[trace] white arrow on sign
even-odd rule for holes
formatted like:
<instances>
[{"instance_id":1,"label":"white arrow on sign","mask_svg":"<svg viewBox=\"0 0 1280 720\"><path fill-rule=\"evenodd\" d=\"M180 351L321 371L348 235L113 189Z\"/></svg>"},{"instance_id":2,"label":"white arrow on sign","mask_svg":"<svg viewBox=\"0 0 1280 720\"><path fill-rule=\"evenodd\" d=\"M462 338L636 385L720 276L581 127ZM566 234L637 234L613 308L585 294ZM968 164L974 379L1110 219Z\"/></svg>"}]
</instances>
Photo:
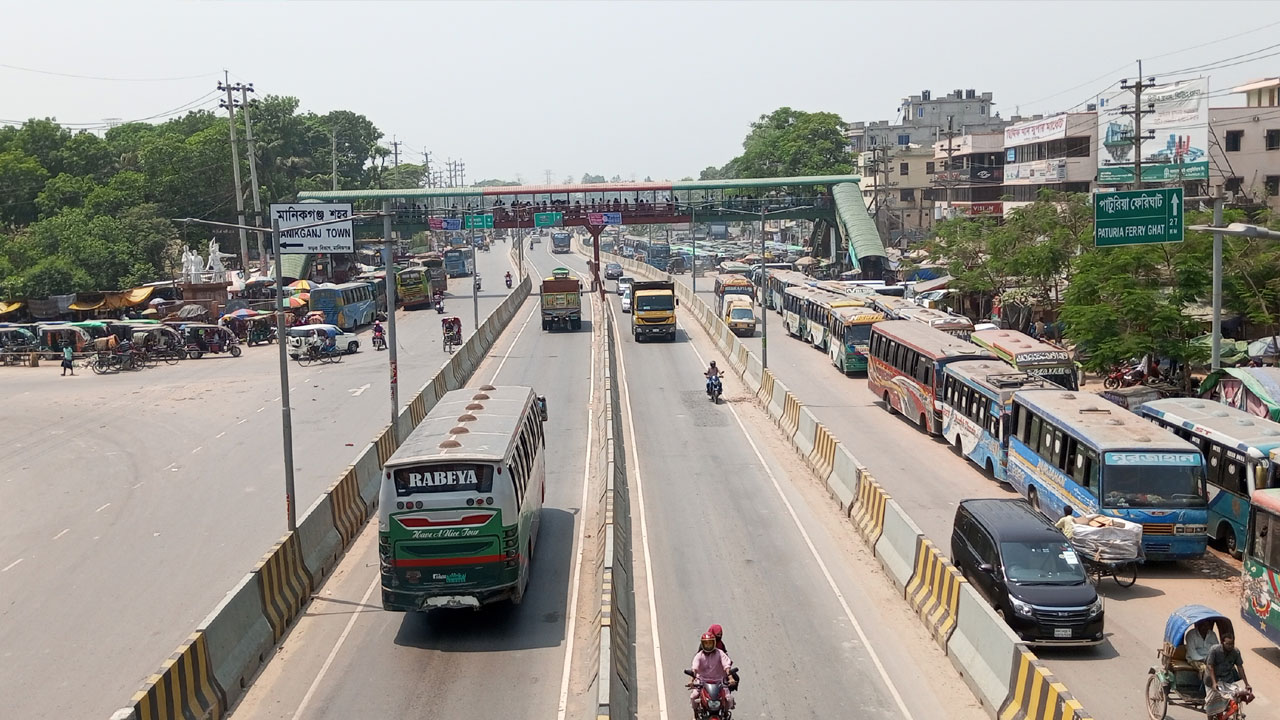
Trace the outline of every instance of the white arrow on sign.
<instances>
[{"instance_id":1,"label":"white arrow on sign","mask_svg":"<svg viewBox=\"0 0 1280 720\"><path fill-rule=\"evenodd\" d=\"M365 391L371 387L371 384L365 384L357 388L353 388L348 390L352 395L354 397L358 397Z\"/></svg>"}]
</instances>

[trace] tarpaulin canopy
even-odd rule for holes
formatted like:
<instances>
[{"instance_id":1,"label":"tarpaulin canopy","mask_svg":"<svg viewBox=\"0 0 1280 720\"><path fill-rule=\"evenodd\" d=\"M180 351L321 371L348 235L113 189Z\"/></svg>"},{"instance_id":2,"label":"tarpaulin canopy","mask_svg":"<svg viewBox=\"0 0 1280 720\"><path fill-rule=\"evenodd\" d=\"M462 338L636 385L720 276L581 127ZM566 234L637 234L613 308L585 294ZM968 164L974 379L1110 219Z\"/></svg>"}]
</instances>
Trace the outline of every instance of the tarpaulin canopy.
<instances>
[{"instance_id":1,"label":"tarpaulin canopy","mask_svg":"<svg viewBox=\"0 0 1280 720\"><path fill-rule=\"evenodd\" d=\"M144 286L114 293L108 293L106 300L109 308L116 308L133 307L147 303L156 288Z\"/></svg>"},{"instance_id":2,"label":"tarpaulin canopy","mask_svg":"<svg viewBox=\"0 0 1280 720\"><path fill-rule=\"evenodd\" d=\"M105 297L99 294L95 300L94 295L86 294L88 296L82 299L78 295L75 301L68 306L68 310L83 311L90 311L102 308L105 304Z\"/></svg>"},{"instance_id":3,"label":"tarpaulin canopy","mask_svg":"<svg viewBox=\"0 0 1280 720\"><path fill-rule=\"evenodd\" d=\"M25 304L21 301L8 302L0 301L0 315L6 314L21 309Z\"/></svg>"}]
</instances>

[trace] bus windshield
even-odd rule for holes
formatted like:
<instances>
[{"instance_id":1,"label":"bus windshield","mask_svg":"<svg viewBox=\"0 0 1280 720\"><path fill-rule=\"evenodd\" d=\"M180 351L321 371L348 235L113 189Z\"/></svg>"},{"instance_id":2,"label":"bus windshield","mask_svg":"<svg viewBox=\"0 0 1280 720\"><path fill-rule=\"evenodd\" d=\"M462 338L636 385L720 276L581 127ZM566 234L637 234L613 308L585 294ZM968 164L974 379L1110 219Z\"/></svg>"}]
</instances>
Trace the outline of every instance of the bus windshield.
<instances>
[{"instance_id":1,"label":"bus windshield","mask_svg":"<svg viewBox=\"0 0 1280 720\"><path fill-rule=\"evenodd\" d=\"M1110 452L1106 454L1106 468L1104 472L1101 503L1106 508L1197 508L1207 506L1205 479L1198 455L1184 454L1122 453Z\"/></svg>"},{"instance_id":2,"label":"bus windshield","mask_svg":"<svg viewBox=\"0 0 1280 720\"><path fill-rule=\"evenodd\" d=\"M872 324L863 324L859 325L846 326L844 330L844 342L846 345L865 346L869 344L870 340Z\"/></svg>"},{"instance_id":3,"label":"bus windshield","mask_svg":"<svg viewBox=\"0 0 1280 720\"><path fill-rule=\"evenodd\" d=\"M1070 390L1078 390L1077 377L1074 365L1069 366L1062 366L1038 368L1017 368L1029 374L1041 377L1063 388Z\"/></svg>"}]
</instances>

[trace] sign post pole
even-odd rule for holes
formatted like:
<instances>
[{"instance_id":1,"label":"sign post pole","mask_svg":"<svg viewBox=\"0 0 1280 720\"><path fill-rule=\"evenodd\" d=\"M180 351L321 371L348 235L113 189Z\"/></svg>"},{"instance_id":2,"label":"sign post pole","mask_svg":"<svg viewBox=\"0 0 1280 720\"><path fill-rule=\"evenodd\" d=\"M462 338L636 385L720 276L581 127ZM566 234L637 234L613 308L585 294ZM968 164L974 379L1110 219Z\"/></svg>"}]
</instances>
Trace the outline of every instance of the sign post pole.
<instances>
[{"instance_id":1,"label":"sign post pole","mask_svg":"<svg viewBox=\"0 0 1280 720\"><path fill-rule=\"evenodd\" d=\"M280 232L280 224L278 214L272 211L272 240L276 281L276 318L277 342L279 357L279 373L281 388L281 404L287 526L289 532L296 531L296 520L292 428L288 373L287 334L284 302Z\"/></svg>"},{"instance_id":2,"label":"sign post pole","mask_svg":"<svg viewBox=\"0 0 1280 720\"><path fill-rule=\"evenodd\" d=\"M383 213L385 295L387 307L387 345L389 352L389 368L391 411L391 421L393 428L398 418L398 363L395 316L396 312L396 277L394 273L392 235L391 231L392 223L389 201L384 201L382 209Z\"/></svg>"}]
</instances>

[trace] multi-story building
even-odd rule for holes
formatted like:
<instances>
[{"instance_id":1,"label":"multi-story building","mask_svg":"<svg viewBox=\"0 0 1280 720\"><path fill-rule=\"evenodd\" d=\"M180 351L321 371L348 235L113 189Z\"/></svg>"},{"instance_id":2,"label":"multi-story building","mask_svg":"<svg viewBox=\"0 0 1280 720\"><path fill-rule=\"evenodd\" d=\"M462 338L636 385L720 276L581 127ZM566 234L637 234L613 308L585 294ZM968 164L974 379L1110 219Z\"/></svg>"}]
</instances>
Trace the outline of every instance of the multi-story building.
<instances>
[{"instance_id":1,"label":"multi-story building","mask_svg":"<svg viewBox=\"0 0 1280 720\"><path fill-rule=\"evenodd\" d=\"M1211 108L1209 112L1209 186L1222 186L1229 200L1236 203L1261 206L1280 211L1280 77L1257 81L1231 89L1233 93L1242 93L1245 97L1242 105Z\"/></svg>"},{"instance_id":2,"label":"multi-story building","mask_svg":"<svg viewBox=\"0 0 1280 720\"><path fill-rule=\"evenodd\" d=\"M1004 132L989 132L977 134L970 134L939 141L933 145L935 164L940 169L934 177L935 219L941 219L958 215L1003 215Z\"/></svg>"},{"instance_id":3,"label":"multi-story building","mask_svg":"<svg viewBox=\"0 0 1280 720\"><path fill-rule=\"evenodd\" d=\"M1048 117L1037 117L1004 128L1004 178L1005 212L1035 201L1040 191L1045 189L1069 192L1090 192L1097 174L1097 112L1092 111L1080 113L1064 113Z\"/></svg>"},{"instance_id":4,"label":"multi-story building","mask_svg":"<svg viewBox=\"0 0 1280 720\"><path fill-rule=\"evenodd\" d=\"M901 99L898 120L892 124L888 121L853 122L846 134L850 143L850 148L855 154L878 146L903 147L913 144L929 146L950 126L951 130L962 134L970 132L988 132L1001 129L1009 122L1000 118L1000 114L994 111L992 93L970 89L954 91L941 98L934 98L929 90Z\"/></svg>"}]
</instances>

